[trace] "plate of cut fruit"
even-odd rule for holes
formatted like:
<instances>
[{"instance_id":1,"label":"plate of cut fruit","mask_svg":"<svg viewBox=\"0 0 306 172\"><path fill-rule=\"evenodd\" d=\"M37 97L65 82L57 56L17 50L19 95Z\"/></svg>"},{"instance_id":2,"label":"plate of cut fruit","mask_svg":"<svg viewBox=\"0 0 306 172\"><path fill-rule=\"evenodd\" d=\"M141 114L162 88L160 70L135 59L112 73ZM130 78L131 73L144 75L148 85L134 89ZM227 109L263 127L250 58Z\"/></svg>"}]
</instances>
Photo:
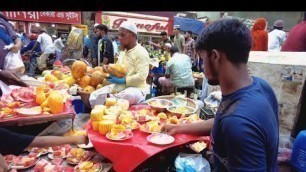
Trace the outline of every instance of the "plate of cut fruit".
<instances>
[{"instance_id":1,"label":"plate of cut fruit","mask_svg":"<svg viewBox=\"0 0 306 172\"><path fill-rule=\"evenodd\" d=\"M151 134L154 133L160 133L161 131L161 129L162 127L158 121L149 121L151 122L147 122L147 123L140 126L140 131Z\"/></svg>"},{"instance_id":2,"label":"plate of cut fruit","mask_svg":"<svg viewBox=\"0 0 306 172\"><path fill-rule=\"evenodd\" d=\"M93 148L94 147L92 143L91 142L90 140L89 142L86 146L86 144L80 144L76 145L80 148L87 149Z\"/></svg>"},{"instance_id":3,"label":"plate of cut fruit","mask_svg":"<svg viewBox=\"0 0 306 172\"><path fill-rule=\"evenodd\" d=\"M83 150L85 149L79 148L72 148L68 154L66 158L66 162L72 165L76 165L81 162L83 161L87 161L91 159L93 155L92 152L88 151Z\"/></svg>"},{"instance_id":4,"label":"plate of cut fruit","mask_svg":"<svg viewBox=\"0 0 306 172\"><path fill-rule=\"evenodd\" d=\"M64 170L63 166L59 164L54 164L51 162L46 161L48 160L43 159L38 162L37 163L34 168L33 171L36 172L46 172L50 171L55 172L63 172Z\"/></svg>"},{"instance_id":5,"label":"plate of cut fruit","mask_svg":"<svg viewBox=\"0 0 306 172\"><path fill-rule=\"evenodd\" d=\"M167 145L173 143L175 140L175 138L169 135L162 133L154 133L152 134L147 137L147 141L149 141L151 143L159 145Z\"/></svg>"},{"instance_id":6,"label":"plate of cut fruit","mask_svg":"<svg viewBox=\"0 0 306 172\"><path fill-rule=\"evenodd\" d=\"M141 126L140 125L137 121L134 120L130 117L123 117L121 121L121 125L125 126L127 129L133 129L131 130L137 129Z\"/></svg>"},{"instance_id":7,"label":"plate of cut fruit","mask_svg":"<svg viewBox=\"0 0 306 172\"><path fill-rule=\"evenodd\" d=\"M84 161L80 163L74 167L74 172L98 172L102 171L103 167L102 164L98 163L95 163L91 161Z\"/></svg>"},{"instance_id":8,"label":"plate of cut fruit","mask_svg":"<svg viewBox=\"0 0 306 172\"><path fill-rule=\"evenodd\" d=\"M133 110L133 114L136 121L141 123L146 122L150 120L151 120L151 116L155 115L149 110L145 109L140 109L142 110L134 111Z\"/></svg>"},{"instance_id":9,"label":"plate of cut fruit","mask_svg":"<svg viewBox=\"0 0 306 172\"><path fill-rule=\"evenodd\" d=\"M14 158L11 166L11 169L21 170L29 168L35 165L39 160L39 158L35 157L23 156L19 156Z\"/></svg>"},{"instance_id":10,"label":"plate of cut fruit","mask_svg":"<svg viewBox=\"0 0 306 172\"><path fill-rule=\"evenodd\" d=\"M129 139L133 137L133 131L132 133L131 129L127 129L124 125L114 125L109 133L106 134L106 138L110 140L116 141L120 141Z\"/></svg>"},{"instance_id":11,"label":"plate of cut fruit","mask_svg":"<svg viewBox=\"0 0 306 172\"><path fill-rule=\"evenodd\" d=\"M49 158L53 160L53 159L60 158L66 158L67 155L71 148L71 146L67 144L67 145L58 146L50 147L49 150L50 153L48 155Z\"/></svg>"},{"instance_id":12,"label":"plate of cut fruit","mask_svg":"<svg viewBox=\"0 0 306 172\"><path fill-rule=\"evenodd\" d=\"M41 156L49 153L49 150L47 148L43 148L34 147L30 148L27 150L29 153L35 153Z\"/></svg>"}]
</instances>

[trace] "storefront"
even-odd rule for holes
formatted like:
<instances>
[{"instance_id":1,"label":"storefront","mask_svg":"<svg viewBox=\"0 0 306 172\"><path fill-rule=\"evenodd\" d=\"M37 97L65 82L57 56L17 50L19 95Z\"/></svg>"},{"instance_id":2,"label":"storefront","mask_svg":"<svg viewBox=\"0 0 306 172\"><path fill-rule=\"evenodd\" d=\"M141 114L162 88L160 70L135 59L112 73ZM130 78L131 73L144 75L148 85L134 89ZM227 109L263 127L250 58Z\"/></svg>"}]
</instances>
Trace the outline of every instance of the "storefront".
<instances>
[{"instance_id":1,"label":"storefront","mask_svg":"<svg viewBox=\"0 0 306 172\"><path fill-rule=\"evenodd\" d=\"M81 12L77 11L2 11L3 15L7 17L9 20L14 22L18 28L19 31L22 32L29 34L34 33L38 33L39 31L39 27L44 28L46 28L49 35L55 35L58 37L62 34L69 34L72 25L76 25L81 24Z\"/></svg>"},{"instance_id":2,"label":"storefront","mask_svg":"<svg viewBox=\"0 0 306 172\"><path fill-rule=\"evenodd\" d=\"M145 43L148 41L159 42L161 37L160 34L162 31L166 31L167 33L171 33L173 24L171 19L167 17L163 17L148 15L139 14L135 13L119 12L97 12L96 15L96 23L101 23L107 25L110 31L109 32L109 36L113 37L113 36L117 35L120 24L125 21L130 21L135 23L138 29L138 38L139 42L141 42Z\"/></svg>"}]
</instances>

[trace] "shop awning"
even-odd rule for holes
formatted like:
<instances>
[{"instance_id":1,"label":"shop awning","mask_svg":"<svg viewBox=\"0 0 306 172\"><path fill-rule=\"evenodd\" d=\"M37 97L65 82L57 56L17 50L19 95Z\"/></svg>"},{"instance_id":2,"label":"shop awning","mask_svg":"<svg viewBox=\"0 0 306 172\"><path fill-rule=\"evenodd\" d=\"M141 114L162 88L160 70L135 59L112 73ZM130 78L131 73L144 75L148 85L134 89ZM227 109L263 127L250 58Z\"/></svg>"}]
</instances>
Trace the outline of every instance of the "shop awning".
<instances>
[{"instance_id":1,"label":"shop awning","mask_svg":"<svg viewBox=\"0 0 306 172\"><path fill-rule=\"evenodd\" d=\"M204 28L204 22L193 19L188 18L174 17L174 25L180 25L180 30L185 32L186 31L190 30L195 34L200 34L201 32Z\"/></svg>"}]
</instances>

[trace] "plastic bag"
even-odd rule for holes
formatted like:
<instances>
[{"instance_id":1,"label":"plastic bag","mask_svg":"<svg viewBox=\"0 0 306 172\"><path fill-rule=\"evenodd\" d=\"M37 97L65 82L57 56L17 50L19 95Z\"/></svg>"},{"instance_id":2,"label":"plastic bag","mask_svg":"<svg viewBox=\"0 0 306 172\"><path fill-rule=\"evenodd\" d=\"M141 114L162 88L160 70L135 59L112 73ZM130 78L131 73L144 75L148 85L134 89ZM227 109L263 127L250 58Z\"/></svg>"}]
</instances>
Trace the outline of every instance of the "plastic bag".
<instances>
[{"instance_id":1,"label":"plastic bag","mask_svg":"<svg viewBox=\"0 0 306 172\"><path fill-rule=\"evenodd\" d=\"M211 93L210 93L208 97L204 99L204 103L205 103L207 107L212 108L220 107L219 106L220 104L222 99L222 95L221 91L215 91Z\"/></svg>"},{"instance_id":2,"label":"plastic bag","mask_svg":"<svg viewBox=\"0 0 306 172\"><path fill-rule=\"evenodd\" d=\"M205 158L203 158L201 154L190 154L180 153L176 159L175 162L175 167L177 172L209 172L211 171L209 163Z\"/></svg>"},{"instance_id":3,"label":"plastic bag","mask_svg":"<svg viewBox=\"0 0 306 172\"><path fill-rule=\"evenodd\" d=\"M4 70L7 70L12 71L17 73L22 74L25 72L25 67L23 62L21 58L20 51L16 52L18 53L14 53L10 51L9 52L6 56L4 62ZM14 45L12 44L9 45L4 47L4 49L9 49Z\"/></svg>"},{"instance_id":4,"label":"plastic bag","mask_svg":"<svg viewBox=\"0 0 306 172\"><path fill-rule=\"evenodd\" d=\"M294 139L288 135L280 135L279 138L279 142L278 153L277 160L280 164L281 163L289 162L291 157L293 145L293 143L295 139Z\"/></svg>"}]
</instances>

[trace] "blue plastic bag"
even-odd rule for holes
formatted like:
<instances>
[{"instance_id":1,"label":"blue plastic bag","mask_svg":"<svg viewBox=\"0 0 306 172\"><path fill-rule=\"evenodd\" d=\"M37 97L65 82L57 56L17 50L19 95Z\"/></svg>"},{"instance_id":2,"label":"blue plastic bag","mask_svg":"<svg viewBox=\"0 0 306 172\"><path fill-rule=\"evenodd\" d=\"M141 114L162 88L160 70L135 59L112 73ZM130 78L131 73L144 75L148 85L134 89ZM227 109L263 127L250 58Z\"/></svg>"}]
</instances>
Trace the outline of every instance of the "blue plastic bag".
<instances>
[{"instance_id":1,"label":"blue plastic bag","mask_svg":"<svg viewBox=\"0 0 306 172\"><path fill-rule=\"evenodd\" d=\"M205 158L203 158L201 154L190 154L180 153L176 159L175 162L176 171L179 172L209 172L211 171L209 163Z\"/></svg>"}]
</instances>

